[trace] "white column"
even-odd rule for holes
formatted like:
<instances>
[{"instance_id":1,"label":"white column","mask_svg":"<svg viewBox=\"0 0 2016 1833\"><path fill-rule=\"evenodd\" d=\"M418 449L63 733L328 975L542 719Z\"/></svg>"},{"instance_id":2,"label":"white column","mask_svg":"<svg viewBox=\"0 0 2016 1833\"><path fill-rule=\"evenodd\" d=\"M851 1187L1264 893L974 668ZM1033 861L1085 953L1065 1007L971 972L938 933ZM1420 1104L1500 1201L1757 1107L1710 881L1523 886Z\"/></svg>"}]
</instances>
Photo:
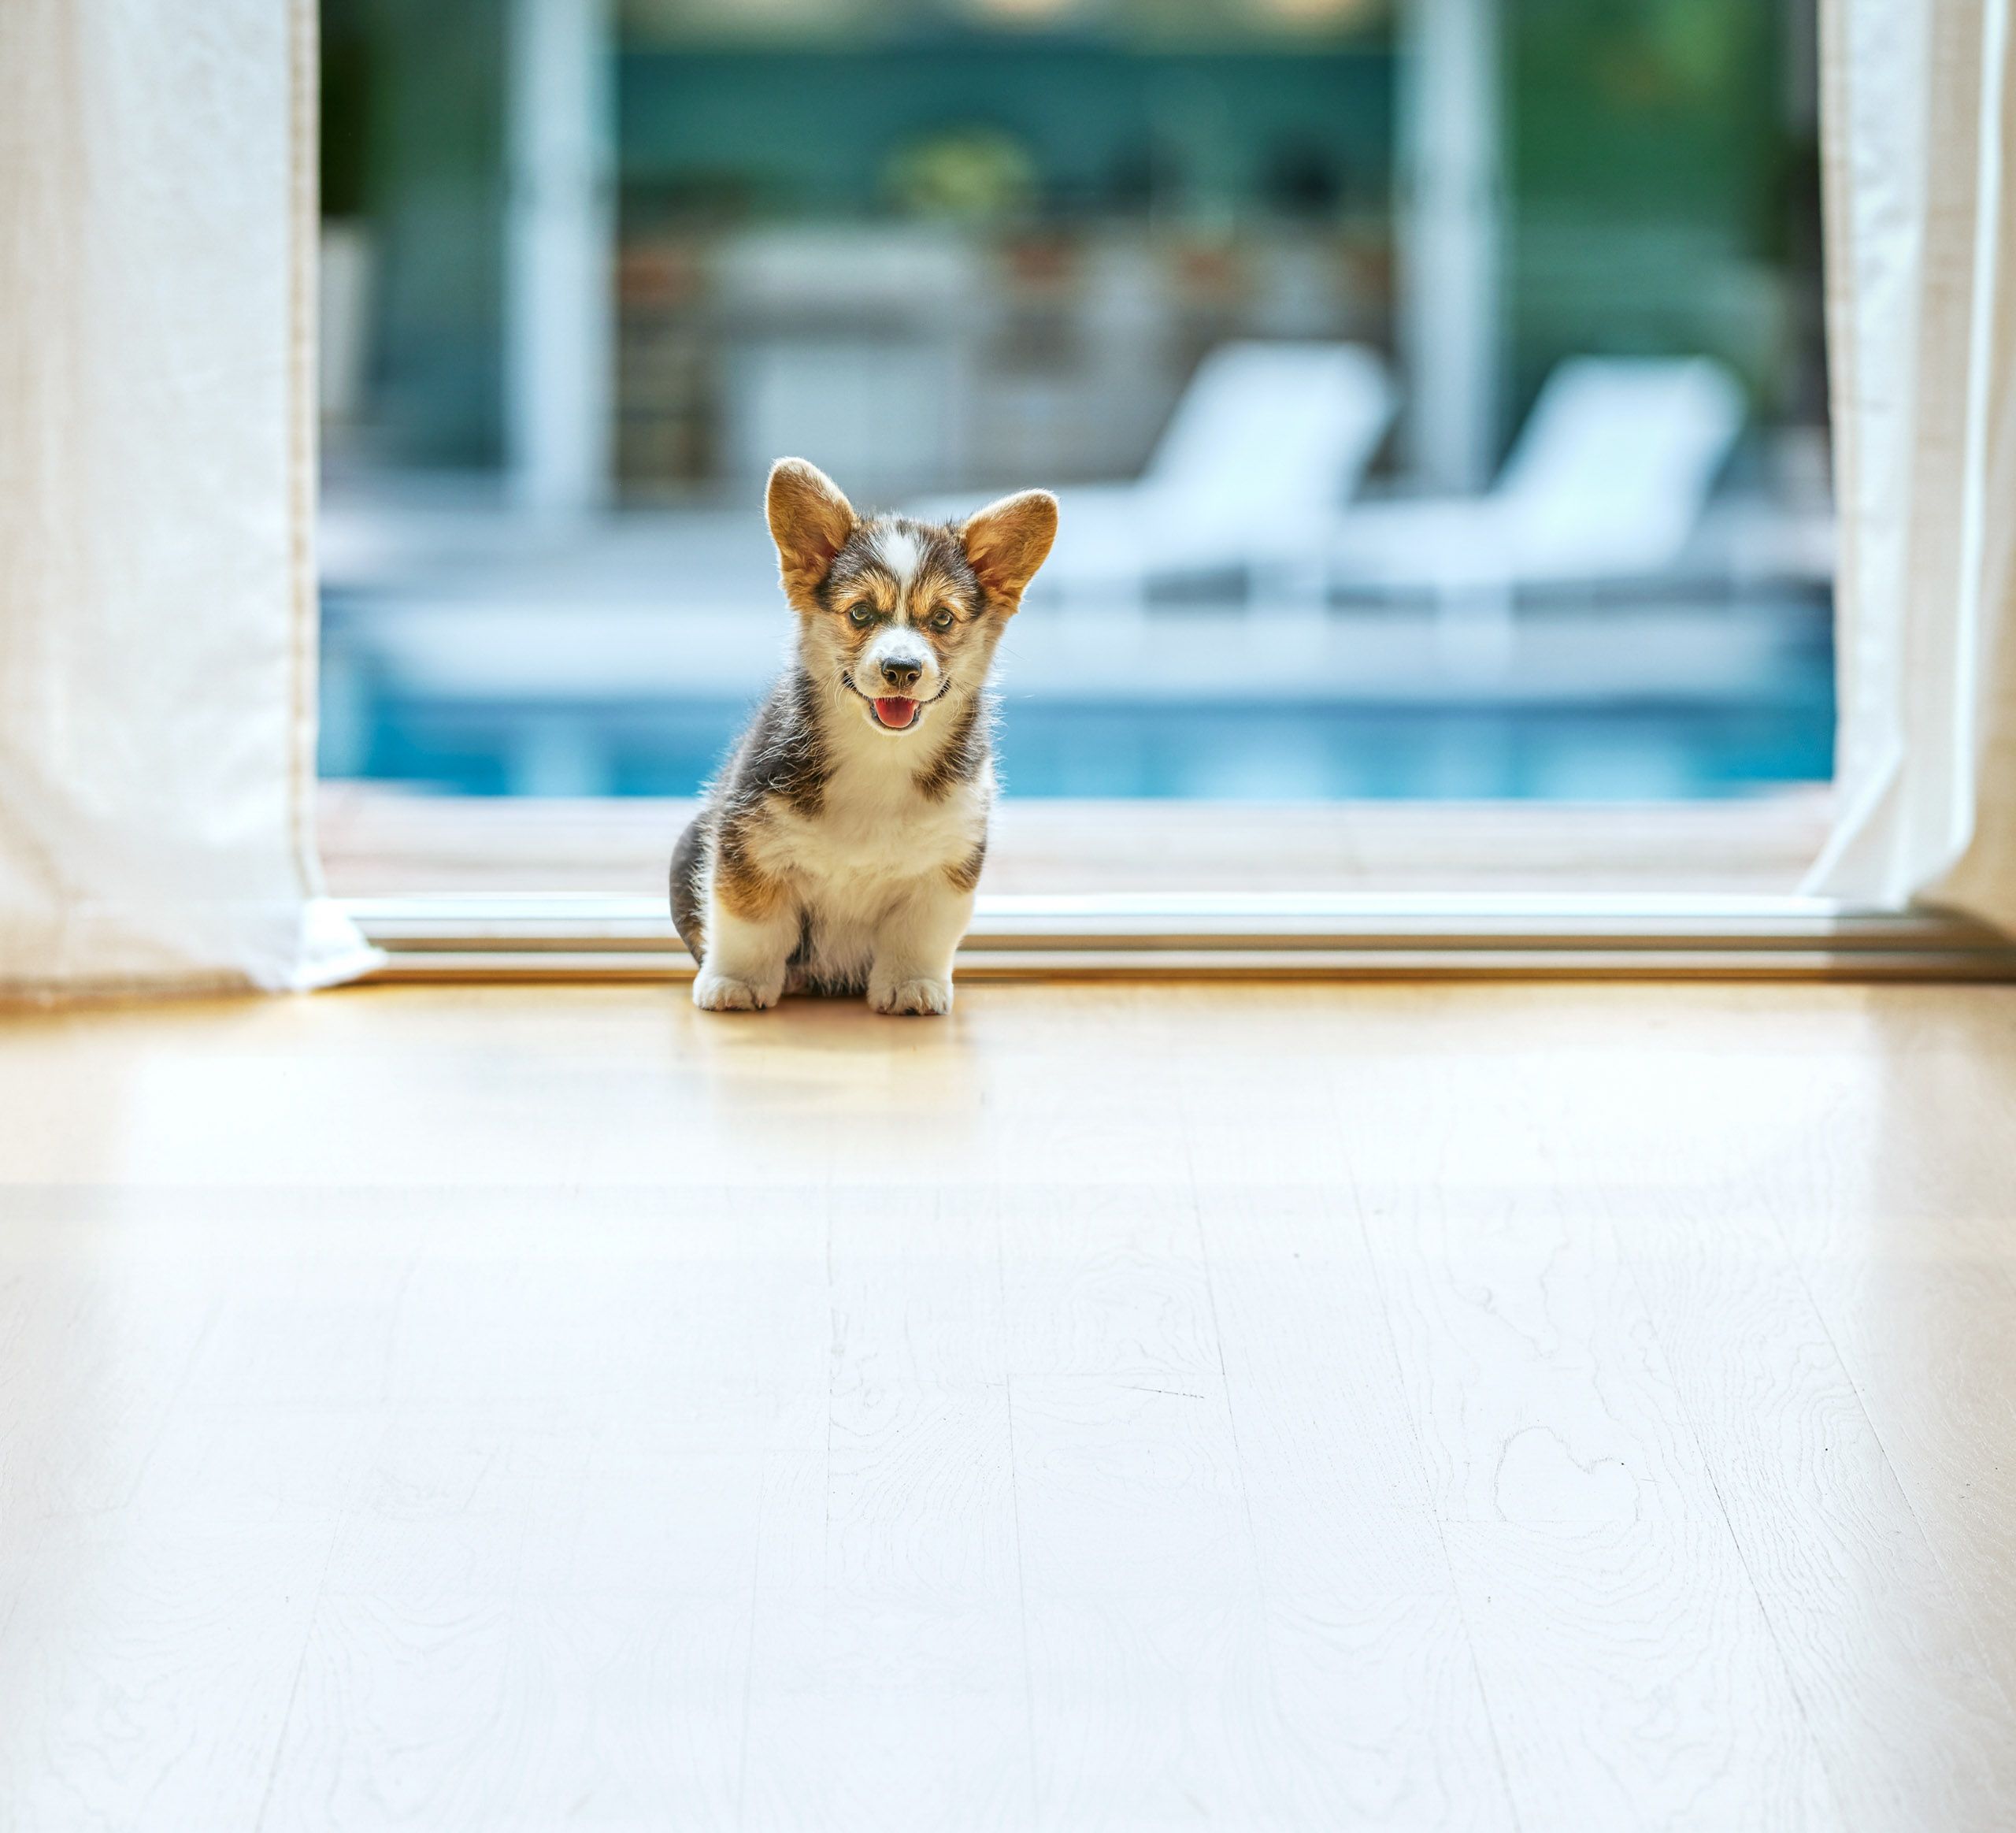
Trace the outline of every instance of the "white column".
<instances>
[{"instance_id":1,"label":"white column","mask_svg":"<svg viewBox=\"0 0 2016 1833\"><path fill-rule=\"evenodd\" d=\"M1406 391L1404 427L1407 451L1421 483L1433 490L1468 492L1488 484L1497 458L1503 336L1499 303L1502 182L1499 0L1405 0L1402 35L1399 343Z\"/></svg>"},{"instance_id":2,"label":"white column","mask_svg":"<svg viewBox=\"0 0 2016 1833\"><path fill-rule=\"evenodd\" d=\"M506 459L515 494L528 509L556 514L583 514L607 501L613 443L614 291L613 43L607 0L513 0L509 23L506 143L509 177L506 251L505 394Z\"/></svg>"}]
</instances>

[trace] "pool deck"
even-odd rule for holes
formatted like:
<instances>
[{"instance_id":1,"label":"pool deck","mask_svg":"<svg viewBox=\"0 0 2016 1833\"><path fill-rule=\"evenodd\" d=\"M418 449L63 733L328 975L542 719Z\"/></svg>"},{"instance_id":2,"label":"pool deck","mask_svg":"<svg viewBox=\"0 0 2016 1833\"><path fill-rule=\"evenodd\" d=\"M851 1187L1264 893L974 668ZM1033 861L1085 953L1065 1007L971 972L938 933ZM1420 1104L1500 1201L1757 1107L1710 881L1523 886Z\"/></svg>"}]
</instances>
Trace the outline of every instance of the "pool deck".
<instances>
[{"instance_id":1,"label":"pool deck","mask_svg":"<svg viewBox=\"0 0 2016 1833\"><path fill-rule=\"evenodd\" d=\"M1731 801L1644 804L1372 803L1307 805L1007 800L997 811L983 889L992 894L1187 891L1317 892L1688 892L1772 894L1792 892L1825 837L1829 792L1807 787ZM319 822L329 888L339 896L487 892L589 892L660 896L672 844L695 805L678 800L476 798L421 795L359 781L324 784Z\"/></svg>"}]
</instances>

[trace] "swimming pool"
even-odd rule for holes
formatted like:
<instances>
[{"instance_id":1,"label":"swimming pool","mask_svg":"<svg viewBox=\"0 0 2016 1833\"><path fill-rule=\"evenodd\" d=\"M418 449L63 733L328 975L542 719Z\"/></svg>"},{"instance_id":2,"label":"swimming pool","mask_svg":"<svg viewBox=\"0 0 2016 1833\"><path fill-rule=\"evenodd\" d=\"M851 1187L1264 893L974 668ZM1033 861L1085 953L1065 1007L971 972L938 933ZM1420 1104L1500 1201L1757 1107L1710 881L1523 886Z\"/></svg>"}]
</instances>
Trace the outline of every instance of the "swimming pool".
<instances>
[{"instance_id":1,"label":"swimming pool","mask_svg":"<svg viewBox=\"0 0 2016 1833\"><path fill-rule=\"evenodd\" d=\"M1189 798L1237 801L1458 799L1662 800L1727 796L1830 776L1835 713L1829 672L1814 669L1768 699L1735 706L1644 701L1597 707L1243 703L1064 703L1007 697L998 727L1001 774L1008 792L1026 796ZM564 703L428 701L383 693L331 717L329 734L347 733L347 756L324 758L330 774L396 780L457 793L684 796L697 793L747 716L745 701L647 699L580 708Z\"/></svg>"}]
</instances>

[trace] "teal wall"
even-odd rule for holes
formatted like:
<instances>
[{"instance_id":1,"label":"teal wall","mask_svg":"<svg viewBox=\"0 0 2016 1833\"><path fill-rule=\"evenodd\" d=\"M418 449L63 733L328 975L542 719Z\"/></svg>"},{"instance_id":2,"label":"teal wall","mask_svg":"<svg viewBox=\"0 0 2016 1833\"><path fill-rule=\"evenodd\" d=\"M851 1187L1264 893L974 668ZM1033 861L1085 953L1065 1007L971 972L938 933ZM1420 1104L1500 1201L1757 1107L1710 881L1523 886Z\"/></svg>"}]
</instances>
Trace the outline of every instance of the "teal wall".
<instances>
[{"instance_id":1,"label":"teal wall","mask_svg":"<svg viewBox=\"0 0 2016 1833\"><path fill-rule=\"evenodd\" d=\"M1811 135L1787 127L1783 9L1758 0L1517 0L1506 6L1510 232L1506 290L1514 410L1524 405L1554 362L1578 351L1711 352L1744 374L1766 410L1817 415L1818 199Z\"/></svg>"},{"instance_id":2,"label":"teal wall","mask_svg":"<svg viewBox=\"0 0 2016 1833\"><path fill-rule=\"evenodd\" d=\"M882 177L891 154L923 133L979 124L1007 132L1034 157L1045 206L1063 214L1136 206L1144 169L1157 169L1157 206L1221 217L1265 208L1284 165L1331 173L1349 207L1378 211L1386 206L1392 139L1391 60L1373 52L1209 54L1131 51L1093 43L952 40L937 44L839 47L810 52L636 51L623 59L621 79L621 162L627 191L646 209L654 198L777 214L869 213L884 203Z\"/></svg>"},{"instance_id":3,"label":"teal wall","mask_svg":"<svg viewBox=\"0 0 2016 1833\"><path fill-rule=\"evenodd\" d=\"M384 455L401 462L432 466L482 466L501 462L504 170L502 6L491 0L323 0L324 209L366 214L376 231L379 263L369 386Z\"/></svg>"}]
</instances>

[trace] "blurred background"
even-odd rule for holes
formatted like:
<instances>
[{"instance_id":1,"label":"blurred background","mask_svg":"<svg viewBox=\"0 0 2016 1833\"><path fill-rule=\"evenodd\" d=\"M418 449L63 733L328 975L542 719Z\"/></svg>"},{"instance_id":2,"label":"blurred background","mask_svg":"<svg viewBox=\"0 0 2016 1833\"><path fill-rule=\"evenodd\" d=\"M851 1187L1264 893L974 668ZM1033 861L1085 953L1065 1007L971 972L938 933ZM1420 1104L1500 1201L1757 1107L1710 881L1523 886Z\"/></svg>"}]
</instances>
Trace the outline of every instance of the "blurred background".
<instances>
[{"instance_id":1,"label":"blurred background","mask_svg":"<svg viewBox=\"0 0 2016 1833\"><path fill-rule=\"evenodd\" d=\"M795 452L825 466L859 503L950 514L1010 486L1058 487L1065 532L1002 650L1003 774L1011 796L1290 801L1362 798L1686 800L1826 779L1832 755L1831 565L1811 0L323 0L324 774L472 795L687 796L698 788L777 662L788 634L759 503L769 461Z\"/></svg>"}]
</instances>

